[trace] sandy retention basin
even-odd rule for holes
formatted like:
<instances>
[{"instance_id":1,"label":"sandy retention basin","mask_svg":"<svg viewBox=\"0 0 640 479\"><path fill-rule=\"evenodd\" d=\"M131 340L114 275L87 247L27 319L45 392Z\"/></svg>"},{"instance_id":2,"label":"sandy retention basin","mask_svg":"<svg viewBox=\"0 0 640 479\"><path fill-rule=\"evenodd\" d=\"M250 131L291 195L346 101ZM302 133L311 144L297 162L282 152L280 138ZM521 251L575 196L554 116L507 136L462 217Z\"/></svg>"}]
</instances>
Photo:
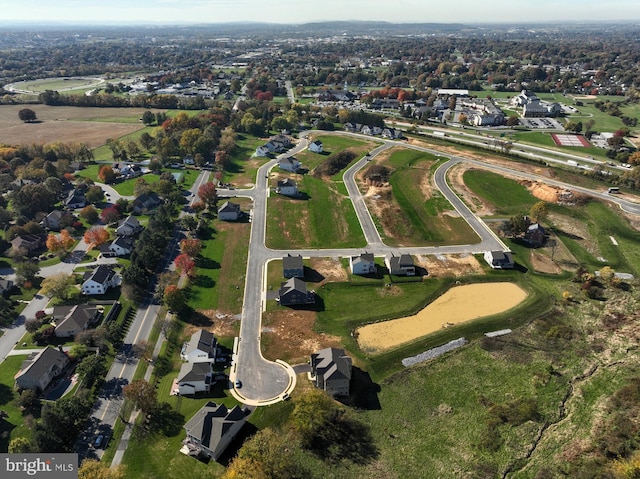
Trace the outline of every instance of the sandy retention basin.
<instances>
[{"instance_id":1,"label":"sandy retention basin","mask_svg":"<svg viewBox=\"0 0 640 479\"><path fill-rule=\"evenodd\" d=\"M357 335L359 346L364 352L376 354L422 337L446 327L503 312L515 307L527 297L526 291L512 283L501 282L497 283L480 283L453 287L415 315L397 319L367 325L357 329Z\"/></svg>"}]
</instances>

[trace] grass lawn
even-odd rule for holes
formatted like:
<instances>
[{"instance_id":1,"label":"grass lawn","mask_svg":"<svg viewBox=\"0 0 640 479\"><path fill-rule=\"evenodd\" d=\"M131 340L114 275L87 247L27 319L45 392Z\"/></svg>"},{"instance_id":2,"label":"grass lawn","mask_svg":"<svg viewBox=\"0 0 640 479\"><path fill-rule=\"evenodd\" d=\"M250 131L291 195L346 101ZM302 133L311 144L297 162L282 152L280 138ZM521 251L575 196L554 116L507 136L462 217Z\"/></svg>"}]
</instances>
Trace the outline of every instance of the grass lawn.
<instances>
[{"instance_id":1,"label":"grass lawn","mask_svg":"<svg viewBox=\"0 0 640 479\"><path fill-rule=\"evenodd\" d=\"M466 185L477 195L492 205L495 209L497 215L505 216L511 216L519 214L527 214L531 206L538 201L534 196L530 194L526 188L515 181L495 173L483 170L469 170L464 173L463 179Z\"/></svg>"},{"instance_id":2,"label":"grass lawn","mask_svg":"<svg viewBox=\"0 0 640 479\"><path fill-rule=\"evenodd\" d=\"M269 138L260 138L244 133L239 133L237 137L236 146L225 167L224 174L222 180L239 186L254 184L256 180L256 176L258 168L268 161L268 158L253 157L256 149L267 142Z\"/></svg>"},{"instance_id":3,"label":"grass lawn","mask_svg":"<svg viewBox=\"0 0 640 479\"><path fill-rule=\"evenodd\" d=\"M210 239L205 240L201 256L196 263L197 267L196 277L192 279L188 291L188 305L197 310L205 310L216 309L229 313L236 314L241 313L244 288L250 229L250 223L236 223L216 221L212 224L216 231L215 235Z\"/></svg>"},{"instance_id":4,"label":"grass lawn","mask_svg":"<svg viewBox=\"0 0 640 479\"><path fill-rule=\"evenodd\" d=\"M357 153L357 159L360 159L362 155L376 146L379 142L358 140L347 136L322 134L319 132L309 136L309 142L320 140L323 144L323 152L319 154L311 152L307 149L295 156L302 164L306 168L310 171L324 161L331 155L338 153L348 148Z\"/></svg>"},{"instance_id":5,"label":"grass lawn","mask_svg":"<svg viewBox=\"0 0 640 479\"><path fill-rule=\"evenodd\" d=\"M269 212L266 230L266 243L268 247L278 249L313 247L312 248L362 247L366 244L351 201L342 185L341 191L337 183L316 178L310 175L297 176L300 192L306 196L302 198L290 198L272 193L268 201Z\"/></svg>"},{"instance_id":6,"label":"grass lawn","mask_svg":"<svg viewBox=\"0 0 640 479\"><path fill-rule=\"evenodd\" d=\"M10 440L19 437L31 438L31 431L24 424L24 419L20 410L17 406L14 401L18 396L14 388L15 383L14 376L19 369L21 364L27 357L26 355L19 355L15 356L8 356L2 363L0 370L0 409L8 414L8 418L0 419L0 452L5 453L8 451L8 447Z\"/></svg>"}]
</instances>

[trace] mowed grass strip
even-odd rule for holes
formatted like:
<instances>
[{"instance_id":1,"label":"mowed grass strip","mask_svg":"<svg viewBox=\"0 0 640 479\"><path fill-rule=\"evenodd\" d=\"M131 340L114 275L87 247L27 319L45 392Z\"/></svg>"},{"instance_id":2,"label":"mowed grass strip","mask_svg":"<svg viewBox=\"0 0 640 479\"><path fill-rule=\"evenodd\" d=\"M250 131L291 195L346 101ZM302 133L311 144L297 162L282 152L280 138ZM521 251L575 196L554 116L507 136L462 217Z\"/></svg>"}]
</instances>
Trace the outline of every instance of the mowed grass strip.
<instances>
[{"instance_id":1,"label":"mowed grass strip","mask_svg":"<svg viewBox=\"0 0 640 479\"><path fill-rule=\"evenodd\" d=\"M15 356L8 356L2 363L0 369L0 409L8 414L8 417L0 421L0 452L7 452L10 440L19 437L31 438L31 430L26 427L21 411L15 402L18 395L14 389L15 383L14 375L18 372L23 361L27 359L27 355L17 355Z\"/></svg>"},{"instance_id":2,"label":"mowed grass strip","mask_svg":"<svg viewBox=\"0 0 640 479\"><path fill-rule=\"evenodd\" d=\"M352 150L356 155L358 161L366 152L375 147L376 142L370 141L357 140L351 137L339 135L314 135L308 140L313 141L318 140L322 142L323 146L323 153L313 153L307 149L295 155L298 160L301 161L302 165L310 171L323 162L331 155L341 152L348 148Z\"/></svg>"},{"instance_id":3,"label":"mowed grass strip","mask_svg":"<svg viewBox=\"0 0 640 479\"><path fill-rule=\"evenodd\" d=\"M484 170L469 170L464 173L463 178L465 183L474 193L494 207L497 215L506 215L510 216L520 214L527 214L531 206L538 201L527 189L516 181L502 176L498 174Z\"/></svg>"},{"instance_id":4,"label":"mowed grass strip","mask_svg":"<svg viewBox=\"0 0 640 479\"><path fill-rule=\"evenodd\" d=\"M273 194L268 198L267 246L275 249L363 247L366 243L350 199L344 193L339 191L335 183L307 175L298 180L300 190L305 195L305 199L290 198Z\"/></svg>"}]
</instances>

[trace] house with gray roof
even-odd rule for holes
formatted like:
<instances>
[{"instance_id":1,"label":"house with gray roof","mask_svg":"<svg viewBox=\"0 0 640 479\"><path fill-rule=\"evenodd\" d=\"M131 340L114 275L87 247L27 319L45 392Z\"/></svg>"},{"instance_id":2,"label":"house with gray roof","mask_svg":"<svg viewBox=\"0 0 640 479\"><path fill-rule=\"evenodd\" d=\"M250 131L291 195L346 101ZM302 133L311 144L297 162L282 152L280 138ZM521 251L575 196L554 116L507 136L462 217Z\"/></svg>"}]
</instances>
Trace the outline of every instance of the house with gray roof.
<instances>
[{"instance_id":1,"label":"house with gray roof","mask_svg":"<svg viewBox=\"0 0 640 479\"><path fill-rule=\"evenodd\" d=\"M91 323L95 323L102 317L101 309L97 305L81 304L70 306L54 306L52 315L55 326L55 335L60 338L73 337L80 332L85 330L89 327Z\"/></svg>"},{"instance_id":2,"label":"house with gray roof","mask_svg":"<svg viewBox=\"0 0 640 479\"><path fill-rule=\"evenodd\" d=\"M63 216L63 212L59 210L54 210L48 214L40 221L40 225L44 227L45 229L55 231L60 231L60 221Z\"/></svg>"},{"instance_id":3,"label":"house with gray roof","mask_svg":"<svg viewBox=\"0 0 640 479\"><path fill-rule=\"evenodd\" d=\"M236 436L246 422L245 412L237 405L230 410L223 404L217 405L213 402L207 402L184 426L186 435L181 452L191 456L208 458L217 460Z\"/></svg>"},{"instance_id":4,"label":"house with gray roof","mask_svg":"<svg viewBox=\"0 0 640 479\"><path fill-rule=\"evenodd\" d=\"M287 254L287 256L284 256L282 261L283 271L283 276L286 278L294 278L292 277L303 278L304 276L304 268L303 259L301 255L292 256L291 254Z\"/></svg>"},{"instance_id":5,"label":"house with gray roof","mask_svg":"<svg viewBox=\"0 0 640 479\"><path fill-rule=\"evenodd\" d=\"M212 384L214 384L212 366L210 362L204 362L188 363L182 363L177 379L178 391L179 395L194 395L200 392L209 392Z\"/></svg>"},{"instance_id":6,"label":"house with gray roof","mask_svg":"<svg viewBox=\"0 0 640 479\"><path fill-rule=\"evenodd\" d=\"M15 284L12 280L5 278L1 277L3 278L0 278L0 295L6 293L10 291L14 288Z\"/></svg>"},{"instance_id":7,"label":"house with gray roof","mask_svg":"<svg viewBox=\"0 0 640 479\"><path fill-rule=\"evenodd\" d=\"M316 140L309 144L309 151L313 152L314 153L322 153L323 151L323 144L320 140Z\"/></svg>"},{"instance_id":8,"label":"house with gray roof","mask_svg":"<svg viewBox=\"0 0 640 479\"><path fill-rule=\"evenodd\" d=\"M280 169L291 172L295 172L303 165L295 157L291 156L282 158L278 161L278 165Z\"/></svg>"},{"instance_id":9,"label":"house with gray roof","mask_svg":"<svg viewBox=\"0 0 640 479\"><path fill-rule=\"evenodd\" d=\"M492 269L514 269L514 262L511 251L486 251L484 254L484 259L489 265Z\"/></svg>"},{"instance_id":10,"label":"house with gray roof","mask_svg":"<svg viewBox=\"0 0 640 479\"><path fill-rule=\"evenodd\" d=\"M198 363L202 362L209 363L214 362L218 351L217 348L217 341L213 333L203 329L200 330L194 333L188 341L184 343L181 352L181 359L190 363Z\"/></svg>"},{"instance_id":11,"label":"house with gray roof","mask_svg":"<svg viewBox=\"0 0 640 479\"><path fill-rule=\"evenodd\" d=\"M306 284L304 281L296 277L292 277L287 281L282 283L278 293L278 300L282 306L306 305L315 303L315 291L308 291Z\"/></svg>"},{"instance_id":12,"label":"house with gray roof","mask_svg":"<svg viewBox=\"0 0 640 479\"><path fill-rule=\"evenodd\" d=\"M239 204L233 203L229 201L225 201L218 209L218 219L225 221L237 221L241 213L241 209Z\"/></svg>"},{"instance_id":13,"label":"house with gray roof","mask_svg":"<svg viewBox=\"0 0 640 479\"><path fill-rule=\"evenodd\" d=\"M69 363L68 357L63 352L48 346L46 348L37 353L32 354L28 359L23 362L18 372L14 377L17 389L31 389L44 391L51 382L54 379L62 373Z\"/></svg>"},{"instance_id":14,"label":"house with gray roof","mask_svg":"<svg viewBox=\"0 0 640 479\"><path fill-rule=\"evenodd\" d=\"M298 196L298 190L297 185L295 181L288 178L284 180L279 180L275 192L286 196Z\"/></svg>"},{"instance_id":15,"label":"house with gray roof","mask_svg":"<svg viewBox=\"0 0 640 479\"><path fill-rule=\"evenodd\" d=\"M103 265L100 265L92 271L86 272L83 278L83 283L81 289L84 294L91 295L103 294L110 288L120 285L121 279L115 272L114 270L107 266Z\"/></svg>"},{"instance_id":16,"label":"house with gray roof","mask_svg":"<svg viewBox=\"0 0 640 479\"><path fill-rule=\"evenodd\" d=\"M364 253L357 256L351 256L349 260L351 272L352 274L363 275L372 274L376 273L376 268L374 255L371 253Z\"/></svg>"},{"instance_id":17,"label":"house with gray roof","mask_svg":"<svg viewBox=\"0 0 640 479\"><path fill-rule=\"evenodd\" d=\"M117 236L108 246L108 250L116 256L124 256L129 254L133 251L134 245L134 241L132 237L128 236Z\"/></svg>"},{"instance_id":18,"label":"house with gray roof","mask_svg":"<svg viewBox=\"0 0 640 479\"><path fill-rule=\"evenodd\" d=\"M403 254L399 256L393 255L385 258L385 262L390 274L398 276L414 276L416 273L416 271L413 259L409 254Z\"/></svg>"},{"instance_id":19,"label":"house with gray roof","mask_svg":"<svg viewBox=\"0 0 640 479\"><path fill-rule=\"evenodd\" d=\"M316 387L325 391L332 396L348 396L352 371L352 362L351 357L347 356L344 349L332 348L326 348L312 354L310 362L311 366L311 379Z\"/></svg>"},{"instance_id":20,"label":"house with gray roof","mask_svg":"<svg viewBox=\"0 0 640 479\"><path fill-rule=\"evenodd\" d=\"M122 220L118 223L118 227L116 228L115 233L118 236L133 236L139 232L142 231L143 227L137 218L131 215L126 218Z\"/></svg>"}]
</instances>

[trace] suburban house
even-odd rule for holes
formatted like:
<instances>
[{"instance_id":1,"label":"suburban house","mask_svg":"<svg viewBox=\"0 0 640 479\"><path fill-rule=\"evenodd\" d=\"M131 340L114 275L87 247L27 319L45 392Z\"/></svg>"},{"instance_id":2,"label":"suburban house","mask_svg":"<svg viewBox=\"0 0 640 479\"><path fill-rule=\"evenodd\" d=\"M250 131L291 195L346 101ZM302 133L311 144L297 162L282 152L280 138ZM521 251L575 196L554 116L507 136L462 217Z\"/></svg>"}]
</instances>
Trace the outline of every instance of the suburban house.
<instances>
[{"instance_id":1,"label":"suburban house","mask_svg":"<svg viewBox=\"0 0 640 479\"><path fill-rule=\"evenodd\" d=\"M121 280L114 270L104 265L100 265L92 271L85 272L81 289L84 294L91 295L103 294L111 287L115 287L119 285Z\"/></svg>"},{"instance_id":2,"label":"suburban house","mask_svg":"<svg viewBox=\"0 0 640 479\"><path fill-rule=\"evenodd\" d=\"M87 329L91 323L95 323L101 318L102 314L101 309L95 305L83 304L70 306L54 306L52 316L55 326L55 335L60 338L73 337L78 333Z\"/></svg>"},{"instance_id":3,"label":"suburban house","mask_svg":"<svg viewBox=\"0 0 640 479\"><path fill-rule=\"evenodd\" d=\"M9 279L4 278L0 278L0 295L1 295L10 291L14 288L15 285L13 281Z\"/></svg>"},{"instance_id":4,"label":"suburban house","mask_svg":"<svg viewBox=\"0 0 640 479\"><path fill-rule=\"evenodd\" d=\"M280 169L291 172L296 172L301 166L301 162L294 157L285 157L278 160L278 165Z\"/></svg>"},{"instance_id":5,"label":"suburban house","mask_svg":"<svg viewBox=\"0 0 640 479\"><path fill-rule=\"evenodd\" d=\"M61 227L60 222L64 214L61 210L54 210L48 214L40 221L40 225L44 227L45 229L55 231L60 231Z\"/></svg>"},{"instance_id":6,"label":"suburban house","mask_svg":"<svg viewBox=\"0 0 640 479\"><path fill-rule=\"evenodd\" d=\"M276 189L276 193L281 194L287 196L298 196L298 191L296 182L288 178L287 179L278 181Z\"/></svg>"},{"instance_id":7,"label":"suburban house","mask_svg":"<svg viewBox=\"0 0 640 479\"><path fill-rule=\"evenodd\" d=\"M282 262L283 268L283 276L286 278L294 278L292 277L300 278L304 278L304 270L303 259L301 255L293 256L289 254L283 258Z\"/></svg>"},{"instance_id":8,"label":"suburban house","mask_svg":"<svg viewBox=\"0 0 640 479\"><path fill-rule=\"evenodd\" d=\"M188 341L184 343L181 352L181 359L190 363L209 363L214 362L217 354L217 341L213 333L202 329L195 333L194 333Z\"/></svg>"},{"instance_id":9,"label":"suburban house","mask_svg":"<svg viewBox=\"0 0 640 479\"><path fill-rule=\"evenodd\" d=\"M14 250L24 250L28 253L32 253L41 249L45 247L46 236L42 235L36 235L26 234L28 235L17 236L10 242Z\"/></svg>"},{"instance_id":10,"label":"suburban house","mask_svg":"<svg viewBox=\"0 0 640 479\"><path fill-rule=\"evenodd\" d=\"M118 236L109 244L108 249L111 252L116 256L124 256L129 254L133 251L134 243L133 238L125 236Z\"/></svg>"},{"instance_id":11,"label":"suburban house","mask_svg":"<svg viewBox=\"0 0 640 479\"><path fill-rule=\"evenodd\" d=\"M310 144L308 148L310 152L317 153L322 153L323 151L323 145L321 141L317 140L316 140Z\"/></svg>"},{"instance_id":12,"label":"suburban house","mask_svg":"<svg viewBox=\"0 0 640 479\"><path fill-rule=\"evenodd\" d=\"M278 153L283 152L291 148L292 144L291 139L287 136L283 134L280 134L273 137L265 144L261 146L256 149L255 156L261 157L265 157L273 153Z\"/></svg>"},{"instance_id":13,"label":"suburban house","mask_svg":"<svg viewBox=\"0 0 640 479\"><path fill-rule=\"evenodd\" d=\"M484 254L484 259L489 265L493 269L511 269L514 267L514 263L511 251L502 252L504 251L486 251Z\"/></svg>"},{"instance_id":14,"label":"suburban house","mask_svg":"<svg viewBox=\"0 0 640 479\"><path fill-rule=\"evenodd\" d=\"M133 236L139 232L142 231L143 227L138 220L138 219L131 215L126 218L119 221L118 226L115 231L116 236Z\"/></svg>"},{"instance_id":15,"label":"suburban house","mask_svg":"<svg viewBox=\"0 0 640 479\"><path fill-rule=\"evenodd\" d=\"M383 138L394 139L399 139L403 138L403 135L401 130L392 128L384 128L382 131L381 135Z\"/></svg>"},{"instance_id":16,"label":"suburban house","mask_svg":"<svg viewBox=\"0 0 640 479\"><path fill-rule=\"evenodd\" d=\"M305 282L298 278L294 277L282 283L279 292L278 300L282 306L288 306L314 304L315 302L315 291L307 291L307 286Z\"/></svg>"},{"instance_id":17,"label":"suburban house","mask_svg":"<svg viewBox=\"0 0 640 479\"><path fill-rule=\"evenodd\" d=\"M18 373L14 376L16 387L20 389L31 389L44 391L54 378L60 375L69 363L68 357L63 352L48 346L46 348L37 353L33 353L29 358L23 362Z\"/></svg>"},{"instance_id":18,"label":"suburban house","mask_svg":"<svg viewBox=\"0 0 640 479\"><path fill-rule=\"evenodd\" d=\"M255 152L255 156L260 157L266 157L272 152L267 143L258 147Z\"/></svg>"},{"instance_id":19,"label":"suburban house","mask_svg":"<svg viewBox=\"0 0 640 479\"><path fill-rule=\"evenodd\" d=\"M385 262L390 274L400 276L413 276L417 273L414 265L413 258L407 254L403 254L399 256L391 255L393 256L385 258Z\"/></svg>"},{"instance_id":20,"label":"suburban house","mask_svg":"<svg viewBox=\"0 0 640 479\"><path fill-rule=\"evenodd\" d=\"M538 223L534 223L529 226L525 232L524 237L524 241L528 243L531 247L539 247L543 245L546 239L546 232L544 228Z\"/></svg>"},{"instance_id":21,"label":"suburban house","mask_svg":"<svg viewBox=\"0 0 640 479\"><path fill-rule=\"evenodd\" d=\"M351 256L349 259L351 274L364 275L376 273L376 268L374 256L372 253L364 253L358 256Z\"/></svg>"},{"instance_id":22,"label":"suburban house","mask_svg":"<svg viewBox=\"0 0 640 479\"><path fill-rule=\"evenodd\" d=\"M145 193L137 197L132 204L134 214L146 214L158 206L163 202L158 195L154 192L148 192L150 193Z\"/></svg>"},{"instance_id":23,"label":"suburban house","mask_svg":"<svg viewBox=\"0 0 640 479\"><path fill-rule=\"evenodd\" d=\"M311 364L311 371L310 376L316 387L325 391L332 396L348 396L352 371L352 362L351 357L347 356L344 349L332 348L325 348L311 355L310 366Z\"/></svg>"},{"instance_id":24,"label":"suburban house","mask_svg":"<svg viewBox=\"0 0 640 479\"><path fill-rule=\"evenodd\" d=\"M229 201L225 201L218 209L218 219L226 221L237 221L241 213L240 205Z\"/></svg>"},{"instance_id":25,"label":"suburban house","mask_svg":"<svg viewBox=\"0 0 640 479\"><path fill-rule=\"evenodd\" d=\"M79 191L75 189L70 191L68 195L63 202L67 209L75 209L84 208L87 204L86 199L83 192Z\"/></svg>"},{"instance_id":26,"label":"suburban house","mask_svg":"<svg viewBox=\"0 0 640 479\"><path fill-rule=\"evenodd\" d=\"M126 179L135 178L142 176L143 172L140 166L135 164L127 164L122 166L118 169L117 173L119 173L122 179Z\"/></svg>"},{"instance_id":27,"label":"suburban house","mask_svg":"<svg viewBox=\"0 0 640 479\"><path fill-rule=\"evenodd\" d=\"M206 457L216 460L220 457L229 444L236 436L246 421L244 411L237 405L230 410L223 404L217 405L212 402L208 402L185 424L186 438L183 442L182 452L188 455Z\"/></svg>"},{"instance_id":28,"label":"suburban house","mask_svg":"<svg viewBox=\"0 0 640 479\"><path fill-rule=\"evenodd\" d=\"M209 392L211 385L215 382L213 379L212 365L208 362L198 362L194 363L182 363L177 379L178 395L193 395L200 392Z\"/></svg>"}]
</instances>

